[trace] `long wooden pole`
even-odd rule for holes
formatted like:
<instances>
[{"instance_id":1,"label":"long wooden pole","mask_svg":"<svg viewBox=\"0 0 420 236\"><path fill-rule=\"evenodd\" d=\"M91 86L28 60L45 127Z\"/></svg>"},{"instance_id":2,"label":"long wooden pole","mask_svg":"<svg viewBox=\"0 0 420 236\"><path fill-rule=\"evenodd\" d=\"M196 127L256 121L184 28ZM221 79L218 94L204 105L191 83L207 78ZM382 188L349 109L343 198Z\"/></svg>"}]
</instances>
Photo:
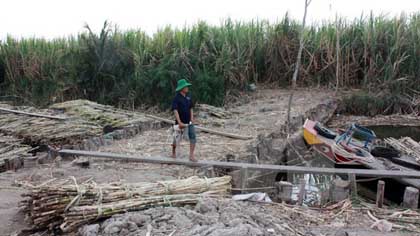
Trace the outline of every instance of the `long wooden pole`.
<instances>
[{"instance_id":1,"label":"long wooden pole","mask_svg":"<svg viewBox=\"0 0 420 236\"><path fill-rule=\"evenodd\" d=\"M340 68L340 31L340 24L338 21L338 17L336 14L336 86L335 91L336 95L338 93L339 85L339 81L340 72L339 74Z\"/></svg>"},{"instance_id":2,"label":"long wooden pole","mask_svg":"<svg viewBox=\"0 0 420 236\"><path fill-rule=\"evenodd\" d=\"M196 131L197 130L200 130L204 132L209 133L215 134L232 138L237 139L246 140L254 138L251 136L246 136L235 134L219 131L210 129L200 126L195 126ZM164 122L170 124L175 124L175 121L159 117L152 115L146 115L146 117Z\"/></svg>"},{"instance_id":3,"label":"long wooden pole","mask_svg":"<svg viewBox=\"0 0 420 236\"><path fill-rule=\"evenodd\" d=\"M212 166L216 168L224 168L237 169L248 168L248 170L270 171L278 173L296 173L304 174L306 173L332 175L344 175L353 174L356 176L372 177L387 178L413 178L420 179L420 171L408 171L386 170L360 169L323 168L315 167L290 166L280 165L258 164L231 162L210 161L202 160L195 162L184 159L177 159L161 157L148 158L137 156L124 154L88 151L63 149L59 151L60 155L65 157L66 155L87 156L101 158L106 158L116 160L139 162L158 164L169 164L182 165L194 167Z\"/></svg>"},{"instance_id":4,"label":"long wooden pole","mask_svg":"<svg viewBox=\"0 0 420 236\"><path fill-rule=\"evenodd\" d=\"M287 134L290 135L290 130L291 114L291 110L293 98L296 87L297 80L299 72L301 61L302 53L304 45L304 35L306 23L307 9L309 5L312 0L305 0L304 13L302 23L302 27L300 31L299 40L299 46L297 58L292 79L292 90L289 96L288 106L287 111L287 127L286 125L287 130Z\"/></svg>"},{"instance_id":5,"label":"long wooden pole","mask_svg":"<svg viewBox=\"0 0 420 236\"><path fill-rule=\"evenodd\" d=\"M11 113L19 114L24 115L38 117L52 119L62 120L66 120L66 118L62 117L46 115L34 113L25 112L21 111L8 109L4 108L0 108L0 111Z\"/></svg>"}]
</instances>

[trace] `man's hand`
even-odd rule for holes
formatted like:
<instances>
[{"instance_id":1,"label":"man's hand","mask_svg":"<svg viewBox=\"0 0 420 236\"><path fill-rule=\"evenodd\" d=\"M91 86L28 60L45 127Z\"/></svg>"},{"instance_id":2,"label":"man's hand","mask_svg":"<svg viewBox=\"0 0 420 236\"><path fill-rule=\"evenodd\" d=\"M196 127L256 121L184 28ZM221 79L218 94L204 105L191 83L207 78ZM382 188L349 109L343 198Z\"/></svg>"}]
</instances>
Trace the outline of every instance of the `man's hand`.
<instances>
[{"instance_id":1,"label":"man's hand","mask_svg":"<svg viewBox=\"0 0 420 236\"><path fill-rule=\"evenodd\" d=\"M179 122L179 124L178 124L181 129L185 128L186 127L188 126L184 124L185 123Z\"/></svg>"}]
</instances>

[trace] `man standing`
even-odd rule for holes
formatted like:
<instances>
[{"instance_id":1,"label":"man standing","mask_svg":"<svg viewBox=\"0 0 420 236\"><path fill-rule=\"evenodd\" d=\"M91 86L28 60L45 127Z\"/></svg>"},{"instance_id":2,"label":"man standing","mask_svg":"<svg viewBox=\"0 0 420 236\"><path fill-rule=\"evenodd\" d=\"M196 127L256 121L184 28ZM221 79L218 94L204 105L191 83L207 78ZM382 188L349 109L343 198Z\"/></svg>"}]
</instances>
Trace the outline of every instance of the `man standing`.
<instances>
[{"instance_id":1,"label":"man standing","mask_svg":"<svg viewBox=\"0 0 420 236\"><path fill-rule=\"evenodd\" d=\"M172 109L174 113L176 125L178 125L182 133L186 129L188 130L188 134L190 143L190 155L189 159L194 162L198 161L194 158L194 151L196 142L196 138L195 131L193 123L194 118L193 115L193 109L192 111L193 105L190 96L188 96L189 86L192 85L185 80L186 79L182 79L178 81L177 85L175 98L173 100L172 105ZM176 159L176 143L177 145L175 135L172 146L172 157Z\"/></svg>"}]
</instances>

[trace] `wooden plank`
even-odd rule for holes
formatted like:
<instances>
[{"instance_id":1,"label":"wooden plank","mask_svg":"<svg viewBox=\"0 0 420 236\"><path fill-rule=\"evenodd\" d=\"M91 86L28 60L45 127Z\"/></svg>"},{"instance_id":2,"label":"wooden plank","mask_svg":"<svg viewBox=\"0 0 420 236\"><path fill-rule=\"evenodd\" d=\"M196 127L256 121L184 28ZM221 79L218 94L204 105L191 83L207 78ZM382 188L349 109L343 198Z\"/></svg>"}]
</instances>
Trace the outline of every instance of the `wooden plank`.
<instances>
[{"instance_id":1,"label":"wooden plank","mask_svg":"<svg viewBox=\"0 0 420 236\"><path fill-rule=\"evenodd\" d=\"M235 134L224 132L206 128L201 126L195 125L195 129L198 130L200 130L204 132L214 134L228 137L236 139L246 140L254 138L251 136L246 136ZM152 115L146 115L146 117L164 122L170 124L174 125L175 123L175 121L159 117Z\"/></svg>"},{"instance_id":2,"label":"wooden plank","mask_svg":"<svg viewBox=\"0 0 420 236\"><path fill-rule=\"evenodd\" d=\"M66 120L66 118L62 117L46 115L34 113L25 112L21 111L8 109L4 108L0 108L0 111L11 113L19 114L24 115L38 117L52 119L62 120Z\"/></svg>"},{"instance_id":3,"label":"wooden plank","mask_svg":"<svg viewBox=\"0 0 420 236\"><path fill-rule=\"evenodd\" d=\"M376 205L378 208L382 208L383 207L384 195L385 186L385 182L381 180L379 180L377 184L377 190Z\"/></svg>"},{"instance_id":4,"label":"wooden plank","mask_svg":"<svg viewBox=\"0 0 420 236\"><path fill-rule=\"evenodd\" d=\"M236 169L247 168L250 170L271 171L277 173L299 173L303 174L308 173L316 174L335 175L335 174L342 175L347 175L351 172L357 176L387 178L411 178L420 179L420 172L418 171L379 170L361 169L322 168L318 167L289 166L281 165L258 164L231 162L210 161L202 160L195 162L183 159L177 159L161 157L147 158L138 156L123 154L76 150L72 150L64 149L59 151L59 154L63 156L67 155L86 156L101 158L107 158L116 160L120 160L159 164L169 164L182 165L194 167L213 166L216 168L227 168Z\"/></svg>"}]
</instances>

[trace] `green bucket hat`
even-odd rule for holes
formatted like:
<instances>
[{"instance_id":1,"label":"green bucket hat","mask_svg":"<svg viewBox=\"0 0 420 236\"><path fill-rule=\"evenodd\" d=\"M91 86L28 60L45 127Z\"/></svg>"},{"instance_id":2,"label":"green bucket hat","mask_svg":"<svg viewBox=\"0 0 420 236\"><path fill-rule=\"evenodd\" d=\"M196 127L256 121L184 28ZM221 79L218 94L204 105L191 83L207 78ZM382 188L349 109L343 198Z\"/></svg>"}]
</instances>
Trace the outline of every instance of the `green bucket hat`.
<instances>
[{"instance_id":1,"label":"green bucket hat","mask_svg":"<svg viewBox=\"0 0 420 236\"><path fill-rule=\"evenodd\" d=\"M184 79L182 79L178 81L177 84L176 92L178 92L184 88L193 85L191 84Z\"/></svg>"}]
</instances>

